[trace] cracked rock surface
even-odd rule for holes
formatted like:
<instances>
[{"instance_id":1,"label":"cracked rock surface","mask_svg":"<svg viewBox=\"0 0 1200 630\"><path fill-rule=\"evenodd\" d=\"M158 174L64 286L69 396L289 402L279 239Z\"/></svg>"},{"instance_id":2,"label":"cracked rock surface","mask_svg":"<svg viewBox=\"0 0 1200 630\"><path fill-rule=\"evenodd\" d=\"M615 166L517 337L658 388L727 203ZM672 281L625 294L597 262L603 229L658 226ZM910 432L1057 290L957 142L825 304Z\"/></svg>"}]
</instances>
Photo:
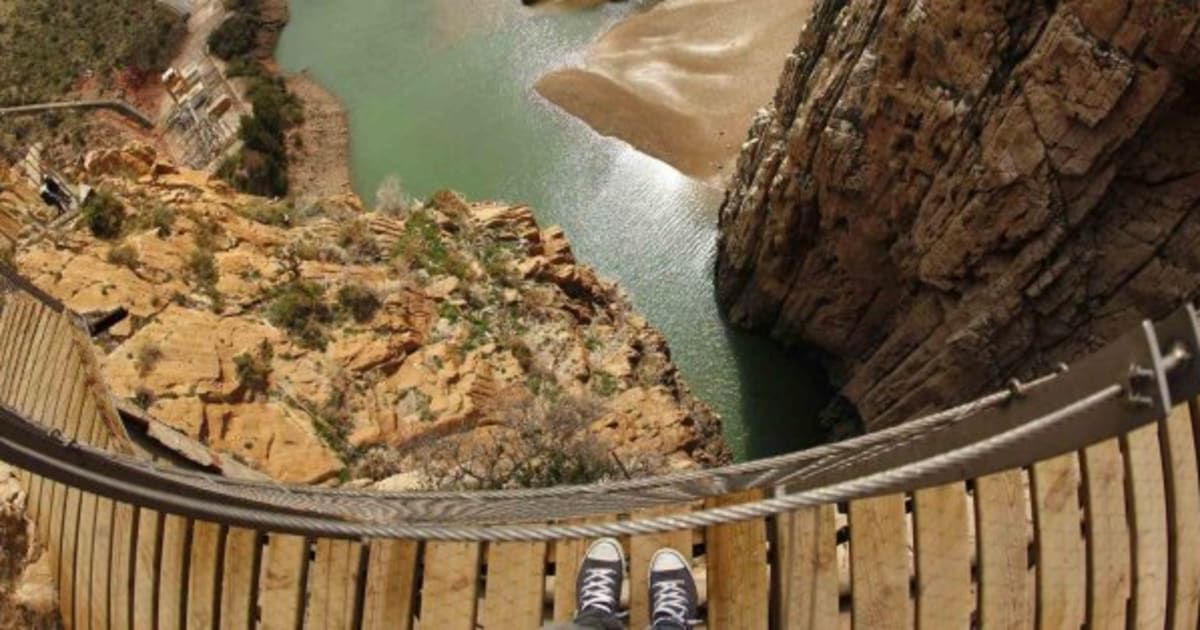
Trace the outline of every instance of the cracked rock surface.
<instances>
[{"instance_id":1,"label":"cracked rock surface","mask_svg":"<svg viewBox=\"0 0 1200 630\"><path fill-rule=\"evenodd\" d=\"M1195 4L1150 0L924 2L920 0L822 0L786 67L774 102L756 119L720 215L718 295L733 321L767 331L786 344L813 344L835 356L846 396L857 405L869 428L879 428L982 393L1012 376L1029 376L1085 354L1146 318L1162 317L1200 287L1200 9Z\"/></svg>"}]
</instances>

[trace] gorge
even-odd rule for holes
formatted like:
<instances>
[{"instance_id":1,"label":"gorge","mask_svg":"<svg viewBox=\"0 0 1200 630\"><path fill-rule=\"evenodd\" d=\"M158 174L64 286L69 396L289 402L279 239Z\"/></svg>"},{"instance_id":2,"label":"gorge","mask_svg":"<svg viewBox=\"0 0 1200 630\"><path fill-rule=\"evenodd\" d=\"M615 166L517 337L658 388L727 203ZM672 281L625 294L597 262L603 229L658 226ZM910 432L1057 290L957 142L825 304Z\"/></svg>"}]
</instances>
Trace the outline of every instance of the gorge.
<instances>
[{"instance_id":1,"label":"gorge","mask_svg":"<svg viewBox=\"0 0 1200 630\"><path fill-rule=\"evenodd\" d=\"M529 203L544 224L562 224L580 258L621 284L637 307L666 335L684 378L698 396L722 415L729 441L738 457L760 456L794 450L822 439L816 418L827 397L820 366L777 348L770 340L726 326L713 298L711 281L720 191L695 181L613 139L602 137L538 97L532 86L543 74L578 61L589 42L639 7L632 4L612 4L586 10L532 9L508 2L479 5L463 0L424 0L397 5L383 0L368 0L336 7L312 0L292 0L290 21L276 54L286 71L305 71L340 98L349 113L354 189L368 200L388 174L398 174L408 191L421 197L449 185L475 199L502 199Z\"/></svg>"}]
</instances>

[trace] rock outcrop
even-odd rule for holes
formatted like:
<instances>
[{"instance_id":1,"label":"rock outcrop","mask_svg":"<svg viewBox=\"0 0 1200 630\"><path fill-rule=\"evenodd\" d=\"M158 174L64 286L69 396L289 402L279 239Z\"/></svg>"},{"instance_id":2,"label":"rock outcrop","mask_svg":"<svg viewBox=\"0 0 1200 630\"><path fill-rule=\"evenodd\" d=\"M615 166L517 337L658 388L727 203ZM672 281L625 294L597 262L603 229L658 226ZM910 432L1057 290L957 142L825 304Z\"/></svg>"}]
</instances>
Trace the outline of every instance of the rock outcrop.
<instances>
[{"instance_id":1,"label":"rock outcrop","mask_svg":"<svg viewBox=\"0 0 1200 630\"><path fill-rule=\"evenodd\" d=\"M451 193L390 213L368 212L354 195L342 195L299 207L236 193L209 175L161 165L153 150L135 146L126 151L95 153L78 174L106 198L125 210L119 237L97 238L83 221L20 246L14 259L18 269L39 286L81 313L124 307L130 315L99 339L104 375L115 395L194 439L283 481L316 483L351 477L419 476L442 451L432 447L447 440L504 444L521 438L510 430L510 417L535 403L543 420L564 408L589 410L569 429L596 446L602 462L653 462L637 470L685 467L728 461L718 418L691 396L674 367L664 338L635 313L621 290L576 261L561 229L540 227L528 207L493 203L471 204Z\"/></svg>"},{"instance_id":2,"label":"rock outcrop","mask_svg":"<svg viewBox=\"0 0 1200 630\"><path fill-rule=\"evenodd\" d=\"M58 611L58 595L49 555L38 538L37 527L25 515L27 496L21 488L16 469L0 462L0 627L36 630L48 630L62 626Z\"/></svg>"},{"instance_id":3,"label":"rock outcrop","mask_svg":"<svg viewBox=\"0 0 1200 630\"><path fill-rule=\"evenodd\" d=\"M785 343L817 345L838 359L846 396L856 404L871 428L893 424L922 411L971 397L1011 376L1028 375L1085 353L1146 317L1159 317L1200 289L1200 8L1166 0L1077 0L1054 3L988 0L962 4L875 0L822 0L786 67L774 103L757 118L720 216L718 295L734 321L770 332Z\"/></svg>"}]
</instances>

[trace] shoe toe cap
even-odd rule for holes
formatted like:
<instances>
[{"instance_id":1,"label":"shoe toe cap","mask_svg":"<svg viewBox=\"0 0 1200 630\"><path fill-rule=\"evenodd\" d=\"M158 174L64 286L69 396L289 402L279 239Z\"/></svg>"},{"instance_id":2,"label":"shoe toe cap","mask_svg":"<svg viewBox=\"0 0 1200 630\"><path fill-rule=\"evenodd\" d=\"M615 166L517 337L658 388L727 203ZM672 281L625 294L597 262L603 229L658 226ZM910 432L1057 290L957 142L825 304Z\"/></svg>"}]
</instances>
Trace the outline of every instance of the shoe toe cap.
<instances>
[{"instance_id":1,"label":"shoe toe cap","mask_svg":"<svg viewBox=\"0 0 1200 630\"><path fill-rule=\"evenodd\" d=\"M685 570L690 568L684 558L676 551L667 549L657 552L654 556L651 563L651 572Z\"/></svg>"}]
</instances>

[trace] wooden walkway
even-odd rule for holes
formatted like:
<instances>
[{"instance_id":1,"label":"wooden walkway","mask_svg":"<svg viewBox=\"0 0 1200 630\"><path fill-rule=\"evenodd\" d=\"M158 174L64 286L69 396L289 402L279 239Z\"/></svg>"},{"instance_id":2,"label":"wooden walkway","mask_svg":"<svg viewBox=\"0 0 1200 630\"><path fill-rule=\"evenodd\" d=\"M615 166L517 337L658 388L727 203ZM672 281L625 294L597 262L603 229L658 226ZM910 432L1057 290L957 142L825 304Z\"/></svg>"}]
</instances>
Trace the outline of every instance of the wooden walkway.
<instances>
[{"instance_id":1,"label":"wooden walkway","mask_svg":"<svg viewBox=\"0 0 1200 630\"><path fill-rule=\"evenodd\" d=\"M651 553L660 546L670 545L693 557L702 579L708 628L1088 628L1196 628L1200 609L1200 484L1197 473L1197 406L1184 403L1162 421L1077 452L965 482L785 514L777 518L624 539L631 562L632 628L646 623L644 577ZM495 543L323 539L256 531L155 512L25 474L29 514L47 547L60 590L62 617L67 628L113 629L140 628L420 628L425 629L534 628L549 620L568 621L574 609L573 580L585 542ZM100 379L90 344L68 316L18 292L0 305L0 403L82 442L124 452L129 443ZM710 504L735 504L761 496L754 492L713 499ZM687 504L655 514L700 508Z\"/></svg>"}]
</instances>

